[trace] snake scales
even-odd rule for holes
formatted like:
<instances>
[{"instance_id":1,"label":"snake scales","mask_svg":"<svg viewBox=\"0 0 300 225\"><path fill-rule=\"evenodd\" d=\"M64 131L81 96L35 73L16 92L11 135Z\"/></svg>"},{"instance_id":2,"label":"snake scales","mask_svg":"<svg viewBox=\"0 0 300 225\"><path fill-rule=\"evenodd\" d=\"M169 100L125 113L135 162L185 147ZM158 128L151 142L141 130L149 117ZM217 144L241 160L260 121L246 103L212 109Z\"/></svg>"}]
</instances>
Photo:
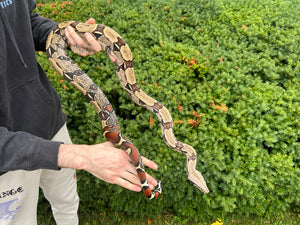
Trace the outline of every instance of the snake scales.
<instances>
[{"instance_id":1,"label":"snake scales","mask_svg":"<svg viewBox=\"0 0 300 225\"><path fill-rule=\"evenodd\" d=\"M206 185L205 181L200 172L195 169L197 158L195 150L191 146L178 141L173 134L173 123L172 118L169 112L161 103L150 97L141 90L136 81L134 74L132 55L131 51L129 47L121 36L109 27L98 24L86 24L74 21L67 21L60 24L50 32L46 45L46 51L49 60L56 70L69 82L82 92L95 107L102 121L103 135L116 146L120 147L127 152L133 164L136 168L145 196L151 199L158 197L162 190L161 183L159 180L157 188L151 191L147 182L146 175L140 154L132 142L121 134L119 124L114 111L110 103L106 97L96 84L67 56L66 48L75 46L70 46L65 36L65 28L70 25L75 29L76 33L82 37L85 32L91 33L97 40L105 51L116 59L115 66L118 77L122 86L134 102L152 112L158 117L161 123L162 135L165 142L170 148L178 152L186 154L187 159L186 168L188 176L188 180L204 193L208 193L209 191Z\"/></svg>"}]
</instances>

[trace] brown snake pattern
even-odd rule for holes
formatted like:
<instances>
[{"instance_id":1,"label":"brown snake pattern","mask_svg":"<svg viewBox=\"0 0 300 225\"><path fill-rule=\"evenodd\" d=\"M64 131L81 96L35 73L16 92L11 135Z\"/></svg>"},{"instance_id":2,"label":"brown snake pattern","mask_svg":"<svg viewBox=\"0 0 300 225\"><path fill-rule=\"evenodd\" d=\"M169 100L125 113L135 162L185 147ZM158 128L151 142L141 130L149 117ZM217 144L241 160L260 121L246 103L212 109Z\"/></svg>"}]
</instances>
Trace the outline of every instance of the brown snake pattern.
<instances>
[{"instance_id":1,"label":"brown snake pattern","mask_svg":"<svg viewBox=\"0 0 300 225\"><path fill-rule=\"evenodd\" d=\"M161 103L150 97L140 89L136 81L134 74L132 54L129 47L121 36L112 29L106 26L99 24L86 24L74 21L67 21L60 24L50 32L46 45L46 50L49 61L60 74L86 96L96 109L102 121L103 135L116 146L119 146L127 152L133 164L136 168L145 196L151 199L158 197L162 190L161 183L159 180L157 188L151 191L149 187L141 157L136 147L125 137L121 134L119 124L114 111L110 103L106 97L96 84L67 56L66 50L67 46L72 48L75 46L70 46L65 36L64 29L70 24L82 38L84 33L88 32L95 37L105 51L116 59L115 66L119 80L122 86L134 102L152 112L158 117L161 123L162 135L165 142L170 148L178 152L186 154L187 159L186 168L189 181L204 193L209 192L205 181L200 172L196 170L196 166L197 158L195 150L191 146L181 142L176 139L173 133L173 123L172 118L169 112Z\"/></svg>"}]
</instances>

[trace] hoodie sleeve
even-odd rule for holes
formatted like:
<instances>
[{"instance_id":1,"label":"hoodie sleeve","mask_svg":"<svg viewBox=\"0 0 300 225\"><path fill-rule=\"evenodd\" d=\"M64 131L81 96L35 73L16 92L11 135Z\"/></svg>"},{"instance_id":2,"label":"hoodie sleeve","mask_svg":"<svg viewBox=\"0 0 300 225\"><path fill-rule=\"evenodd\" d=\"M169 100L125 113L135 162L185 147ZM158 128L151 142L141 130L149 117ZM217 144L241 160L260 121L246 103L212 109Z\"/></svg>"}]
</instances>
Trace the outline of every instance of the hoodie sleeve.
<instances>
[{"instance_id":1,"label":"hoodie sleeve","mask_svg":"<svg viewBox=\"0 0 300 225\"><path fill-rule=\"evenodd\" d=\"M31 21L32 30L35 46L36 51L45 51L45 47L47 38L50 31L58 24L53 21L49 19L42 17L37 13L36 13L32 11L36 8L36 4L35 1L30 0L29 2L29 6Z\"/></svg>"},{"instance_id":2,"label":"hoodie sleeve","mask_svg":"<svg viewBox=\"0 0 300 225\"><path fill-rule=\"evenodd\" d=\"M58 150L61 143L60 142L48 141L44 139L31 135L25 132L12 132L8 131L5 127L0 127L0 147L1 151L0 164L0 173L3 172L16 170L21 169L25 170L46 169L51 169L58 170L57 163Z\"/></svg>"}]
</instances>

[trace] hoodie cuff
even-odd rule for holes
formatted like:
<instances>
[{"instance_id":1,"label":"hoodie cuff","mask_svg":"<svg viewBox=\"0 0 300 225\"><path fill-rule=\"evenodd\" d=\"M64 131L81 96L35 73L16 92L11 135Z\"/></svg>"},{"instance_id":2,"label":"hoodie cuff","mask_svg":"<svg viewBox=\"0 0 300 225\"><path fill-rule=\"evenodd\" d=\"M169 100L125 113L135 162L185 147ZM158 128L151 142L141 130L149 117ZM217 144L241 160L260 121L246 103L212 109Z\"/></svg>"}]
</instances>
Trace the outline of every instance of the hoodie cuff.
<instances>
[{"instance_id":1,"label":"hoodie cuff","mask_svg":"<svg viewBox=\"0 0 300 225\"><path fill-rule=\"evenodd\" d=\"M36 144L35 150L31 156L30 161L29 170L43 169L47 169L58 170L60 169L57 164L59 148L62 143L63 145L63 142L50 141L41 139Z\"/></svg>"}]
</instances>

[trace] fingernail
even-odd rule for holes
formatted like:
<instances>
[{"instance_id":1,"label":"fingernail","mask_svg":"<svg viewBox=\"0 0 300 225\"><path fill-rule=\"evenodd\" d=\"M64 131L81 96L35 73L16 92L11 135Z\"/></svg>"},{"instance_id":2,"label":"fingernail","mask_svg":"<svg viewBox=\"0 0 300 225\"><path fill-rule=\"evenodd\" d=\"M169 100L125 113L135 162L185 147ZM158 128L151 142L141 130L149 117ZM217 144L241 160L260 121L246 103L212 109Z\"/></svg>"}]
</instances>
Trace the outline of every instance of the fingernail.
<instances>
[{"instance_id":1,"label":"fingernail","mask_svg":"<svg viewBox=\"0 0 300 225\"><path fill-rule=\"evenodd\" d=\"M92 37L90 33L85 33L85 35L86 39L90 39Z\"/></svg>"},{"instance_id":2,"label":"fingernail","mask_svg":"<svg viewBox=\"0 0 300 225\"><path fill-rule=\"evenodd\" d=\"M109 55L110 59L114 62L116 62L116 60L113 56Z\"/></svg>"},{"instance_id":3,"label":"fingernail","mask_svg":"<svg viewBox=\"0 0 300 225\"><path fill-rule=\"evenodd\" d=\"M141 187L136 187L136 191L139 192L141 191Z\"/></svg>"}]
</instances>

